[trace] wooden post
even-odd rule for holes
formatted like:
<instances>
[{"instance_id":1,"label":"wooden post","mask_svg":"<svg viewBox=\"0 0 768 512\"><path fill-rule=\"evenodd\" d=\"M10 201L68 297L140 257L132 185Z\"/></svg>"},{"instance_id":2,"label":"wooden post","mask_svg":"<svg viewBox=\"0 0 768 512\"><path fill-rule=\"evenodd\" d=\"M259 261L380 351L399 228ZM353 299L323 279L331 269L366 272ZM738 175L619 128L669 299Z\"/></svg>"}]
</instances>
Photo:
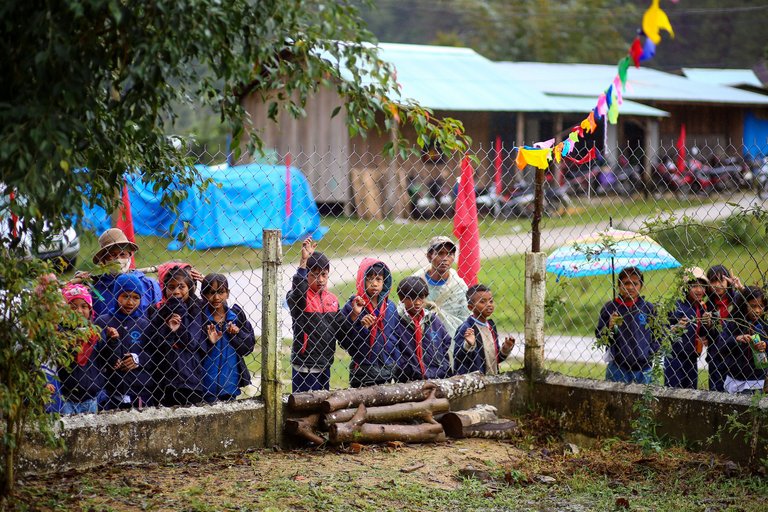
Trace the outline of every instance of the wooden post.
<instances>
[{"instance_id":1,"label":"wooden post","mask_svg":"<svg viewBox=\"0 0 768 512\"><path fill-rule=\"evenodd\" d=\"M540 225L543 212L544 193L545 169L538 169L537 167L535 176L534 193L534 211L532 221L532 227L531 231L532 235L532 245L531 250L534 254L540 252L541 238L541 234Z\"/></svg>"},{"instance_id":2,"label":"wooden post","mask_svg":"<svg viewBox=\"0 0 768 512\"><path fill-rule=\"evenodd\" d=\"M524 366L525 372L530 380L535 380L544 372L544 311L546 276L545 272L546 260L546 254L541 252L526 253L525 264L525 304L524 308L525 336Z\"/></svg>"},{"instance_id":3,"label":"wooden post","mask_svg":"<svg viewBox=\"0 0 768 512\"><path fill-rule=\"evenodd\" d=\"M282 391L280 379L280 366L278 336L278 321L277 316L279 296L278 285L278 273L282 258L281 247L281 230L263 230L262 319L262 395L265 405L265 443L267 447L280 446L283 426Z\"/></svg>"}]
</instances>

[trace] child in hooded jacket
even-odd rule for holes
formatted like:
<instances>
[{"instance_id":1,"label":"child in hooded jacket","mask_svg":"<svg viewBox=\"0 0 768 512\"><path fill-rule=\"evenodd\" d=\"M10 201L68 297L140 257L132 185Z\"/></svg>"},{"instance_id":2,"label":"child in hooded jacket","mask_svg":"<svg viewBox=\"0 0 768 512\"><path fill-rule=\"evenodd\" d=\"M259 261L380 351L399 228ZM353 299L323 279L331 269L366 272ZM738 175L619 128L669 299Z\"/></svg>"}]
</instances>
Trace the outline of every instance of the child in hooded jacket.
<instances>
[{"instance_id":1,"label":"child in hooded jacket","mask_svg":"<svg viewBox=\"0 0 768 512\"><path fill-rule=\"evenodd\" d=\"M389 298L392 282L391 272L385 263L373 258L365 258L359 267L356 280L357 292L343 307L342 314L350 319L349 333L340 340L340 345L351 355L350 372L350 386L354 388L389 383L396 377L399 354L397 349L399 332L399 319L396 306Z\"/></svg>"},{"instance_id":2,"label":"child in hooded jacket","mask_svg":"<svg viewBox=\"0 0 768 512\"><path fill-rule=\"evenodd\" d=\"M201 293L204 298L205 330L208 342L207 347L208 351L203 360L203 382L207 402L233 400L241 393L240 388L249 385L252 380L243 357L253 352L255 345L255 337L253 328L242 308L236 304L228 305L229 293L228 281L224 275L213 273L205 276L202 282Z\"/></svg>"},{"instance_id":3,"label":"child in hooded jacket","mask_svg":"<svg viewBox=\"0 0 768 512\"><path fill-rule=\"evenodd\" d=\"M86 320L86 326L75 327L76 335L81 342L75 354L74 360L68 368L58 368L58 374L62 402L60 412L65 415L81 413L98 413L98 396L104 386L104 377L97 362L96 351L99 337L91 322L93 318L93 302L88 288L81 284L67 284L62 288L62 293L66 301L75 312Z\"/></svg>"},{"instance_id":4,"label":"child in hooded jacket","mask_svg":"<svg viewBox=\"0 0 768 512\"><path fill-rule=\"evenodd\" d=\"M149 311L150 337L155 367L154 378L158 385L158 401L165 406L200 404L204 399L205 389L203 383L203 359L208 353L208 337L204 329L203 305L195 295L195 283L188 269L180 266L169 269L163 277L162 284L164 300Z\"/></svg>"},{"instance_id":5,"label":"child in hooded jacket","mask_svg":"<svg viewBox=\"0 0 768 512\"><path fill-rule=\"evenodd\" d=\"M400 326L399 348L400 358L399 368L400 372L399 381L404 382L415 380L447 378L450 372L450 360L448 354L452 340L445 327L435 312L424 305L429 294L429 288L425 279L417 276L406 277L399 284L397 290L399 300L398 311Z\"/></svg>"},{"instance_id":6,"label":"child in hooded jacket","mask_svg":"<svg viewBox=\"0 0 768 512\"><path fill-rule=\"evenodd\" d=\"M727 322L720 336L721 347L725 352L725 365L727 372L724 382L724 390L729 393L740 393L751 394L764 390L767 369L758 367L755 362L751 347L753 343L752 336L757 335L761 337L755 348L759 352L766 353L766 339L768 339L768 327L765 322L764 313L766 309L766 298L763 290L757 287L748 286L743 288L741 292L735 298L732 318Z\"/></svg>"},{"instance_id":7,"label":"child in hooded jacket","mask_svg":"<svg viewBox=\"0 0 768 512\"><path fill-rule=\"evenodd\" d=\"M94 323L102 328L102 340L99 350L99 357L106 379L105 391L108 397L103 407L107 410L121 408L142 407L146 405L154 405L153 400L155 384L152 373L149 345L149 322L141 304L144 285L139 276L132 273L125 273L117 276L113 283L111 292L114 299L111 313L99 316Z\"/></svg>"},{"instance_id":8,"label":"child in hooded jacket","mask_svg":"<svg viewBox=\"0 0 768 512\"><path fill-rule=\"evenodd\" d=\"M665 357L664 366L665 386L678 388L697 389L698 371L697 363L704 347L719 335L717 331L711 308L704 300L706 295L706 289L709 283L702 269L698 267L694 267L685 270L685 298L677 301L675 310L670 313L669 320L670 326L675 337L671 347L671 353Z\"/></svg>"}]
</instances>

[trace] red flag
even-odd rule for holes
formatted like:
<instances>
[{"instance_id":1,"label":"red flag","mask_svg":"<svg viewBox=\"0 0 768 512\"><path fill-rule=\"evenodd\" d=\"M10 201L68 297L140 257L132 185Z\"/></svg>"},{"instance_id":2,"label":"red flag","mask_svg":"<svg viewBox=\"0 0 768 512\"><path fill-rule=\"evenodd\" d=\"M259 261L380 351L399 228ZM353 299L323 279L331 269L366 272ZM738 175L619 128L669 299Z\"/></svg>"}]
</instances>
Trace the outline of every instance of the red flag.
<instances>
[{"instance_id":1,"label":"red flag","mask_svg":"<svg viewBox=\"0 0 768 512\"><path fill-rule=\"evenodd\" d=\"M469 159L466 155L461 162L461 177L455 205L454 226L453 232L459 243L458 275L470 286L478 283L478 275L480 268L480 251L479 228L473 174L473 170Z\"/></svg>"},{"instance_id":2,"label":"red flag","mask_svg":"<svg viewBox=\"0 0 768 512\"><path fill-rule=\"evenodd\" d=\"M122 192L122 205L118 213L115 227L119 228L126 236L128 240L135 243L135 236L128 187L125 183ZM135 268L135 257L132 257L131 262L131 268Z\"/></svg>"},{"instance_id":3,"label":"red flag","mask_svg":"<svg viewBox=\"0 0 768 512\"><path fill-rule=\"evenodd\" d=\"M501 196L502 192L502 146L501 137L497 135L495 143L495 160L494 158L495 174L494 183L496 196Z\"/></svg>"},{"instance_id":4,"label":"red flag","mask_svg":"<svg viewBox=\"0 0 768 512\"><path fill-rule=\"evenodd\" d=\"M570 157L566 157L568 160L577 165L581 165L597 158L597 151L595 147L592 147L583 158L577 159Z\"/></svg>"},{"instance_id":5,"label":"red flag","mask_svg":"<svg viewBox=\"0 0 768 512\"><path fill-rule=\"evenodd\" d=\"M677 162L677 167L680 172L684 171L686 167L686 127L684 123L681 126L679 138L676 145L678 153Z\"/></svg>"},{"instance_id":6,"label":"red flag","mask_svg":"<svg viewBox=\"0 0 768 512\"><path fill-rule=\"evenodd\" d=\"M291 156L289 152L285 157L286 169L285 177L286 187L286 199L285 210L286 220L288 220L292 214L292 199L291 176Z\"/></svg>"},{"instance_id":7,"label":"red flag","mask_svg":"<svg viewBox=\"0 0 768 512\"><path fill-rule=\"evenodd\" d=\"M11 214L12 226L12 238L15 239L18 237L18 216L14 213ZM15 193L12 191L9 196L10 203L12 207L15 200Z\"/></svg>"}]
</instances>

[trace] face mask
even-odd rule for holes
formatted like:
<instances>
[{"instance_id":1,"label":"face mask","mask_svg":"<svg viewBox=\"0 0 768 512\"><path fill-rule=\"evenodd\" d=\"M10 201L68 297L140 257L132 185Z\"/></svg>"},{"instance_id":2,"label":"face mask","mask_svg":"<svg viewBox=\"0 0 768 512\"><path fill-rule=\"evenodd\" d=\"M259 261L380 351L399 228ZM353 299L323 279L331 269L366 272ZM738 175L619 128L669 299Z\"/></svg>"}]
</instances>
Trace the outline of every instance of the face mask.
<instances>
[{"instance_id":1,"label":"face mask","mask_svg":"<svg viewBox=\"0 0 768 512\"><path fill-rule=\"evenodd\" d=\"M120 265L120 270L123 274L124 273L128 272L130 270L131 262L131 258L119 258L116 260Z\"/></svg>"}]
</instances>

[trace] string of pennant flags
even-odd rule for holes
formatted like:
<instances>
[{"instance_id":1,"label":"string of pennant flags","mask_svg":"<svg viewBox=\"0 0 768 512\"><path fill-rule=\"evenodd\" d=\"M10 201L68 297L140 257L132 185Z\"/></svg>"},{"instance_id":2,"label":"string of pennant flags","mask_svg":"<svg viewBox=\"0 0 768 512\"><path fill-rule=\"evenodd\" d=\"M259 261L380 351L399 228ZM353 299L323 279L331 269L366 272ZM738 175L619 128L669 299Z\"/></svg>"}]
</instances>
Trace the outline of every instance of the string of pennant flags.
<instances>
[{"instance_id":1,"label":"string of pennant flags","mask_svg":"<svg viewBox=\"0 0 768 512\"><path fill-rule=\"evenodd\" d=\"M652 0L651 4L644 14L642 20L642 27L638 32L626 55L618 63L617 74L605 91L600 94L595 107L582 122L572 128L567 137L555 145L555 138L536 143L532 146L512 147L517 150L516 164L519 170L523 170L528 164L539 169L546 169L552 160L559 164L564 158L578 165L591 161L599 156L599 152L593 146L584 157L577 159L569 156L578 142L584 139L585 135L594 133L600 123L617 125L619 114L619 108L623 103L623 94L626 90L628 71L632 64L638 69L641 63L652 59L655 55L657 45L662 41L661 31L665 31L674 39L674 32L667 15L660 6L660 0ZM676 4L677 0L670 0Z\"/></svg>"}]
</instances>

